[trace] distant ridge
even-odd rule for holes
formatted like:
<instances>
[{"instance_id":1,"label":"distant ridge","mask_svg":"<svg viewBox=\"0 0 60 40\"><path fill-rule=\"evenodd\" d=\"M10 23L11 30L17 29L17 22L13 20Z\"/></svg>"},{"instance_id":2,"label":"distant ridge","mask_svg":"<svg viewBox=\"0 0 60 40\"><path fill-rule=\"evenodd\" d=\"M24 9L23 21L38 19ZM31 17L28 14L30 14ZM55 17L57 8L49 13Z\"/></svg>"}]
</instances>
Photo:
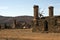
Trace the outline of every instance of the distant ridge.
<instances>
[{"instance_id":1,"label":"distant ridge","mask_svg":"<svg viewBox=\"0 0 60 40\"><path fill-rule=\"evenodd\" d=\"M33 19L33 16L22 16L10 17L4 16L0 16L0 24L5 23L10 23L14 20L13 19L17 21L24 21L30 24Z\"/></svg>"}]
</instances>

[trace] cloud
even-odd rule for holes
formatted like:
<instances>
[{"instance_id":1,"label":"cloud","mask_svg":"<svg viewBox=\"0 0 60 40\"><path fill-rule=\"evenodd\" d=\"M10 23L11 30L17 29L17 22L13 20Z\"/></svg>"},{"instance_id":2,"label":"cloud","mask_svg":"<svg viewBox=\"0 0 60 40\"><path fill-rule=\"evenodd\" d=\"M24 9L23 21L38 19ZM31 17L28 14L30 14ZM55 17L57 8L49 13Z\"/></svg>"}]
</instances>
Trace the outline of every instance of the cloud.
<instances>
[{"instance_id":1,"label":"cloud","mask_svg":"<svg viewBox=\"0 0 60 40\"><path fill-rule=\"evenodd\" d=\"M60 8L55 8L54 11L54 15L60 15Z\"/></svg>"},{"instance_id":2,"label":"cloud","mask_svg":"<svg viewBox=\"0 0 60 40\"><path fill-rule=\"evenodd\" d=\"M0 10L5 10L9 8L6 6L0 6Z\"/></svg>"},{"instance_id":3,"label":"cloud","mask_svg":"<svg viewBox=\"0 0 60 40\"><path fill-rule=\"evenodd\" d=\"M60 11L60 8L55 8L56 11Z\"/></svg>"},{"instance_id":4,"label":"cloud","mask_svg":"<svg viewBox=\"0 0 60 40\"><path fill-rule=\"evenodd\" d=\"M1 15L7 14L8 10L7 12L8 8L7 6L0 6L0 15Z\"/></svg>"},{"instance_id":5,"label":"cloud","mask_svg":"<svg viewBox=\"0 0 60 40\"><path fill-rule=\"evenodd\" d=\"M60 3L55 3L55 5L60 5Z\"/></svg>"},{"instance_id":6,"label":"cloud","mask_svg":"<svg viewBox=\"0 0 60 40\"><path fill-rule=\"evenodd\" d=\"M48 6L60 6L60 3L49 3Z\"/></svg>"},{"instance_id":7,"label":"cloud","mask_svg":"<svg viewBox=\"0 0 60 40\"><path fill-rule=\"evenodd\" d=\"M48 4L48 6L53 6L53 4Z\"/></svg>"},{"instance_id":8,"label":"cloud","mask_svg":"<svg viewBox=\"0 0 60 40\"><path fill-rule=\"evenodd\" d=\"M7 6L0 6L0 14L6 12L8 8Z\"/></svg>"}]
</instances>

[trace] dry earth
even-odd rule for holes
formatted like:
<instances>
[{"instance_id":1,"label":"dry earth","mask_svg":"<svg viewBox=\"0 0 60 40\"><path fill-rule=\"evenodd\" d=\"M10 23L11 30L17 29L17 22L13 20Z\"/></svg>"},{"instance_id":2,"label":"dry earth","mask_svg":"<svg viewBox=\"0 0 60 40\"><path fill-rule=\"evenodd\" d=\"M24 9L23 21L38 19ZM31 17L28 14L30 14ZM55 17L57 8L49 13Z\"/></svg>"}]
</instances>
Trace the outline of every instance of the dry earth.
<instances>
[{"instance_id":1,"label":"dry earth","mask_svg":"<svg viewBox=\"0 0 60 40\"><path fill-rule=\"evenodd\" d=\"M41 33L31 32L32 29L22 29L24 30L20 29L2 29L4 30L0 30L0 40L60 40L60 33Z\"/></svg>"}]
</instances>

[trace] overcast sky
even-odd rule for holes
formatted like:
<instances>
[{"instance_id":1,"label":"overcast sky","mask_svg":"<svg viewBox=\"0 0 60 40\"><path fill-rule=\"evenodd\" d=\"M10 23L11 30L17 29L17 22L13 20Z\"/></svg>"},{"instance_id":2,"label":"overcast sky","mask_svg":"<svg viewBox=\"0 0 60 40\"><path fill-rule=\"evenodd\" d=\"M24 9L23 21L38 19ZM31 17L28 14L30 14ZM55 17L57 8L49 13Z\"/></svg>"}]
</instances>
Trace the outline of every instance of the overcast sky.
<instances>
[{"instance_id":1,"label":"overcast sky","mask_svg":"<svg viewBox=\"0 0 60 40\"><path fill-rule=\"evenodd\" d=\"M48 14L48 7L50 6L54 6L54 15L60 15L60 0L0 0L0 15L5 16L20 16L24 15L33 16L33 6L35 5L39 5L39 10L41 11L39 12L44 11L43 13L45 13L42 15L47 16Z\"/></svg>"}]
</instances>

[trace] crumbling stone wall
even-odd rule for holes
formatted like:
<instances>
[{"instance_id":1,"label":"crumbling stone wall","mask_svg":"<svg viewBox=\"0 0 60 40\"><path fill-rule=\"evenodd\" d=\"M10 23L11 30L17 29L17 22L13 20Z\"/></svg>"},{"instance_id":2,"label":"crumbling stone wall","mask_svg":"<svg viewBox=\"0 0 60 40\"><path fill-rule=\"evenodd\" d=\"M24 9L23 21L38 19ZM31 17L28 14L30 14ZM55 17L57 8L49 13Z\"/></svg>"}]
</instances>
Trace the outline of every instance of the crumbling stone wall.
<instances>
[{"instance_id":1,"label":"crumbling stone wall","mask_svg":"<svg viewBox=\"0 0 60 40\"><path fill-rule=\"evenodd\" d=\"M41 17L40 19L38 15L36 17L35 15L39 13L38 12L37 10L39 8L36 6L34 6L34 20L32 21L34 21L34 25L32 31L35 32L45 32L56 33L60 33L60 15L59 17L57 16L53 16L53 10L54 12L53 8L55 7L51 6L49 8L49 16L45 17ZM37 17L38 17L39 18L37 18ZM37 9L36 9L36 8L37 8Z\"/></svg>"}]
</instances>

